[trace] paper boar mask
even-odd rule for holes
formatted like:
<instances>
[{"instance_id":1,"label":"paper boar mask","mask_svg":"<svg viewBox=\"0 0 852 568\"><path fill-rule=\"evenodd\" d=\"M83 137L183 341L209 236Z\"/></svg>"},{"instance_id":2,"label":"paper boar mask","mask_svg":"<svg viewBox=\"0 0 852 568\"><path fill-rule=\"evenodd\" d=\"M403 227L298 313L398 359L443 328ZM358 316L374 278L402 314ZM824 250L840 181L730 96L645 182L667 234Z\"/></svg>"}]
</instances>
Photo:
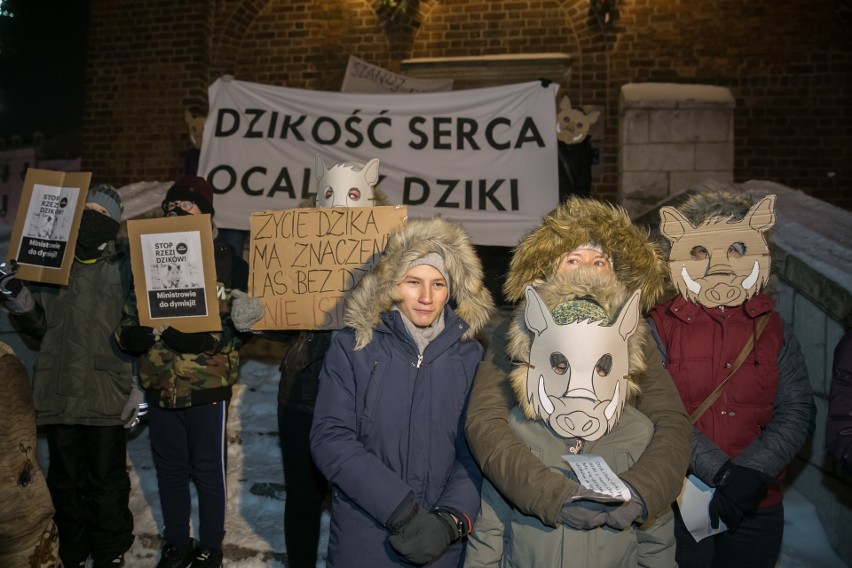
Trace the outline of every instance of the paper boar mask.
<instances>
[{"instance_id":1,"label":"paper boar mask","mask_svg":"<svg viewBox=\"0 0 852 568\"><path fill-rule=\"evenodd\" d=\"M379 159L375 158L364 164L357 162L346 162L334 165L327 169L321 157L317 154L315 176L318 180L318 186L316 202L316 207L369 207L373 205L374 199L374 187L378 180Z\"/></svg>"},{"instance_id":2,"label":"paper boar mask","mask_svg":"<svg viewBox=\"0 0 852 568\"><path fill-rule=\"evenodd\" d=\"M628 339L637 329L640 317L640 290L635 291L622 307L612 325L583 318L562 325L558 324L542 299L531 285L526 287L525 323L533 333L526 379L526 396L532 409L557 435L567 438L579 438L589 441L597 440L612 430L620 418L628 393L629 356ZM576 299L571 301L592 303L584 299Z\"/></svg>"},{"instance_id":3,"label":"paper boar mask","mask_svg":"<svg viewBox=\"0 0 852 568\"><path fill-rule=\"evenodd\" d=\"M752 207L741 220L714 217L704 221L696 227L679 211L672 207L661 207L661 231L672 244L669 258L672 281L680 294L690 301L708 308L739 305L758 293L768 280L770 269L770 254L764 233L775 224L774 207L775 195L768 195Z\"/></svg>"}]
</instances>

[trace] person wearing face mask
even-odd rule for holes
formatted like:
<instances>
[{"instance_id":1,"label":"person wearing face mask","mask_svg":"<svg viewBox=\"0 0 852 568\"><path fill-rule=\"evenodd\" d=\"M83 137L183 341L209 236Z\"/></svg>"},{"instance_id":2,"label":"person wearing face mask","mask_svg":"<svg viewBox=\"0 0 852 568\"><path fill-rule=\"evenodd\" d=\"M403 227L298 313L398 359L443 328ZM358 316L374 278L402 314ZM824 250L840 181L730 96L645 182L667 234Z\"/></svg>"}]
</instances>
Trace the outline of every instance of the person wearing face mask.
<instances>
[{"instance_id":1,"label":"person wearing face mask","mask_svg":"<svg viewBox=\"0 0 852 568\"><path fill-rule=\"evenodd\" d=\"M288 564L291 568L312 568L316 566L320 536L322 507L329 492L328 482L315 465L310 454L309 435L317 393L320 371L335 332L318 330L295 332L267 332L265 336L287 340L290 344L280 368L281 374L278 395L278 422L286 490L284 510L284 530ZM374 158L366 163L351 161L326 167L322 159L318 154L315 173L318 183L316 198L303 203L303 207L368 207L386 204L386 198L377 188L379 160ZM259 299L237 292L232 307L232 317L238 329L248 331L254 323L263 317L263 304Z\"/></svg>"},{"instance_id":2,"label":"person wearing face mask","mask_svg":"<svg viewBox=\"0 0 852 568\"><path fill-rule=\"evenodd\" d=\"M122 306L131 293L132 280L127 252L117 249L115 240L122 214L122 203L118 192L108 184L90 188L87 195L68 284L64 286L42 284L26 286L10 275L0 282L0 294L14 321L24 333L41 342L33 377L33 398L37 423L45 432L49 449L48 486L56 511L54 518L59 534L61 560L66 567L84 566L91 555L96 568L124 565L123 556L133 542L133 518L128 506L130 482L126 467L126 424L130 421L143 398L140 390L133 386L131 358L119 349L112 334L121 320Z\"/></svg>"},{"instance_id":3,"label":"person wearing face mask","mask_svg":"<svg viewBox=\"0 0 852 568\"><path fill-rule=\"evenodd\" d=\"M132 295L125 306L124 316L115 334L122 348L138 355L139 376L149 404L148 424L164 523L162 553L157 568L220 567L223 556L221 546L225 532L226 486L226 419L233 386L238 379L240 337L230 319L231 292L235 289L247 289L248 264L237 255L231 246L217 240L214 224L214 255L222 332L184 333L172 327L154 328L139 325L136 297ZM168 191L162 205L165 217L207 214L214 216L212 187L202 177L180 177ZM197 548L190 534L191 499L190 480L196 485L199 504L199 535Z\"/></svg>"},{"instance_id":4,"label":"person wearing face mask","mask_svg":"<svg viewBox=\"0 0 852 568\"><path fill-rule=\"evenodd\" d=\"M618 475L631 489L631 501L604 511L583 496L589 491L567 476L546 466L512 431L508 422L510 409L518 402L507 378L516 366L508 351L507 336L510 322L506 320L495 332L485 358L478 371L467 416L466 433L472 452L490 483L522 513L533 516L549 527L566 526L582 530L605 526L619 530L628 530L671 514L671 504L680 492L690 456L690 426L681 400L653 345L645 345L642 352L647 369L635 379L641 390L634 406L654 425L653 436L639 458ZM505 297L510 301L523 299L527 285L548 284L581 267L613 276L629 290L641 289L641 309L644 313L658 302L665 289L667 267L647 233L633 224L624 209L594 199L571 197L545 217L541 225L531 231L514 250L504 288Z\"/></svg>"},{"instance_id":5,"label":"person wearing face mask","mask_svg":"<svg viewBox=\"0 0 852 568\"><path fill-rule=\"evenodd\" d=\"M676 528L678 566L686 568L774 567L779 556L784 526L783 493L780 483L787 467L815 429L815 408L803 354L790 326L784 325L772 299L764 289L770 274L771 260L766 235L775 222L775 195L768 195L755 202L735 185L714 183L698 185L680 206L661 208L661 233L672 243L669 258L671 278L680 295L656 307L651 314L657 344L694 425L690 472L715 490L707 511L711 528L719 528L722 522L728 529L696 542L677 513Z\"/></svg>"}]
</instances>

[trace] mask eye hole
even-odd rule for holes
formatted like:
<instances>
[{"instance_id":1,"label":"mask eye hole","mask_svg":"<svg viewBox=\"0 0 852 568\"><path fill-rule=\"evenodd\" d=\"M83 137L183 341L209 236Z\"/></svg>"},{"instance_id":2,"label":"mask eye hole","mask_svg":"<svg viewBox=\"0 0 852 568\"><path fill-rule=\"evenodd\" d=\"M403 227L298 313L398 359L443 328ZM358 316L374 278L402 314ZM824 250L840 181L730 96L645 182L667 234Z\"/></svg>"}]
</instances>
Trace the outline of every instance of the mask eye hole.
<instances>
[{"instance_id":1,"label":"mask eye hole","mask_svg":"<svg viewBox=\"0 0 852 568\"><path fill-rule=\"evenodd\" d=\"M333 195L333 189L331 188L327 188L324 193L324 198L326 199L330 199Z\"/></svg>"},{"instance_id":2,"label":"mask eye hole","mask_svg":"<svg viewBox=\"0 0 852 568\"><path fill-rule=\"evenodd\" d=\"M570 365L566 357L562 353L558 352L553 352L550 357L550 362L553 372L559 375L563 375L570 369Z\"/></svg>"},{"instance_id":3,"label":"mask eye hole","mask_svg":"<svg viewBox=\"0 0 852 568\"><path fill-rule=\"evenodd\" d=\"M360 200L361 194L360 190L357 188L351 188L348 193L348 198L352 201L356 201Z\"/></svg>"},{"instance_id":4,"label":"mask eye hole","mask_svg":"<svg viewBox=\"0 0 852 568\"><path fill-rule=\"evenodd\" d=\"M709 253L705 247L699 245L692 248L690 252L691 256L694 260L705 260L709 257Z\"/></svg>"},{"instance_id":5,"label":"mask eye hole","mask_svg":"<svg viewBox=\"0 0 852 568\"><path fill-rule=\"evenodd\" d=\"M729 246L728 252L728 256L732 258L740 258L745 255L747 247L743 242L735 242Z\"/></svg>"},{"instance_id":6,"label":"mask eye hole","mask_svg":"<svg viewBox=\"0 0 852 568\"><path fill-rule=\"evenodd\" d=\"M595 366L596 374L600 377L604 377L608 376L612 368L612 358L610 354L604 354L598 361Z\"/></svg>"}]
</instances>

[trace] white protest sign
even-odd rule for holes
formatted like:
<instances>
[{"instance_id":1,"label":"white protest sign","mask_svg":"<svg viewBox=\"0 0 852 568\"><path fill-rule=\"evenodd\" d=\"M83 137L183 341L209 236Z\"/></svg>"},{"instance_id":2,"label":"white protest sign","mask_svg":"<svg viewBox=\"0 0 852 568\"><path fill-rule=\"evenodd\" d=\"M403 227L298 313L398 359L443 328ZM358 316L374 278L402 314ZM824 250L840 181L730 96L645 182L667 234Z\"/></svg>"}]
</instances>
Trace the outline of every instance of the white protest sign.
<instances>
[{"instance_id":1,"label":"white protest sign","mask_svg":"<svg viewBox=\"0 0 852 568\"><path fill-rule=\"evenodd\" d=\"M476 244L512 246L558 203L555 84L534 82L491 88L400 96L395 94L350 94L294 89L219 79L209 89L210 112L204 130L199 172L214 186L218 227L248 230L251 212L295 208L317 191L313 171L318 153L329 163L353 160L365 163L377 156L381 161L380 187L392 205L407 205L412 217L440 216L462 223Z\"/></svg>"},{"instance_id":2,"label":"white protest sign","mask_svg":"<svg viewBox=\"0 0 852 568\"><path fill-rule=\"evenodd\" d=\"M453 79L424 79L409 77L395 73L350 55L341 88L341 92L358 93L410 93L451 91L453 86Z\"/></svg>"}]
</instances>

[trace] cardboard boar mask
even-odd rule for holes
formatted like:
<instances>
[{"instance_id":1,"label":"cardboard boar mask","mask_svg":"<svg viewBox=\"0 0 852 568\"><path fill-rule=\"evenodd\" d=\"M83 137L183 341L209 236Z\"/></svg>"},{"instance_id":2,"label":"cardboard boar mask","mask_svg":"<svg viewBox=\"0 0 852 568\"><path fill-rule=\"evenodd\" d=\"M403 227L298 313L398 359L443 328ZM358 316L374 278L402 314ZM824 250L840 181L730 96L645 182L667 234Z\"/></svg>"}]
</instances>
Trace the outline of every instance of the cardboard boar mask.
<instances>
[{"instance_id":1,"label":"cardboard boar mask","mask_svg":"<svg viewBox=\"0 0 852 568\"><path fill-rule=\"evenodd\" d=\"M616 427L626 401L629 364L628 338L636 331L640 316L640 290L635 291L620 310L615 322L609 326L605 322L584 320L559 325L545 303L532 287L526 287L525 323L534 334L530 350L530 366L527 372L526 395L536 413L558 436L595 441Z\"/></svg>"},{"instance_id":2,"label":"cardboard boar mask","mask_svg":"<svg viewBox=\"0 0 852 568\"><path fill-rule=\"evenodd\" d=\"M764 233L775 224L774 207L775 195L768 195L752 207L741 221L715 218L710 219L695 227L674 207L661 207L661 232L673 243L669 260L672 281L685 298L708 308L723 306L733 307L741 304L759 292L766 282L770 272L770 254Z\"/></svg>"},{"instance_id":3,"label":"cardboard boar mask","mask_svg":"<svg viewBox=\"0 0 852 568\"><path fill-rule=\"evenodd\" d=\"M321 157L317 154L315 175L318 180L318 186L316 203L317 207L372 207L374 200L374 187L378 180L379 159L375 158L364 164L353 162L346 162L334 165L330 169L326 167Z\"/></svg>"}]
</instances>

